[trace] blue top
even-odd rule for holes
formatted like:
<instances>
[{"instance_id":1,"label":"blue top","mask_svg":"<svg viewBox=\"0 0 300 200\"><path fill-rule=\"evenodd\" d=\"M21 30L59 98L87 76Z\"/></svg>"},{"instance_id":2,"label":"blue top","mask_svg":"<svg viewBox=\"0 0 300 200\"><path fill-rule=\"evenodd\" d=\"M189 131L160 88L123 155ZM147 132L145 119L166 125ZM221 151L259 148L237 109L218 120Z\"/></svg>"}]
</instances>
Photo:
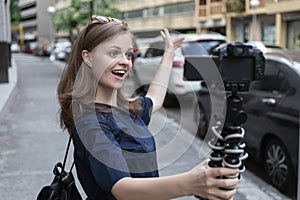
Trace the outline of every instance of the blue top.
<instances>
[{"instance_id":1,"label":"blue top","mask_svg":"<svg viewBox=\"0 0 300 200\"><path fill-rule=\"evenodd\" d=\"M74 159L78 178L83 188L89 199L102 200L112 200L116 199L111 192L113 185L119 180L125 177L158 177L157 161L156 156L156 149L154 139L147 127L149 123L153 104L150 98L144 97L140 97L141 105L143 109L140 115L136 118L131 115L126 109L122 108L114 107L104 104L97 104L97 106L102 106L111 110L113 112L96 112L91 109L83 109L83 116L75 122L75 129L73 133L74 153Z\"/></svg>"}]
</instances>

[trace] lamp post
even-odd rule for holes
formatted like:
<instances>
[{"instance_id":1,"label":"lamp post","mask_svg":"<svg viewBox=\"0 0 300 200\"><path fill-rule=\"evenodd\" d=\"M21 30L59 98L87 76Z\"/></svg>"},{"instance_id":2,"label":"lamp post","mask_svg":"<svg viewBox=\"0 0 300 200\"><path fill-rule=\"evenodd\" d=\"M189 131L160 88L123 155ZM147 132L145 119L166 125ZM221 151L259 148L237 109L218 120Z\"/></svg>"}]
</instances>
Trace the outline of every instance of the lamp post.
<instances>
[{"instance_id":1,"label":"lamp post","mask_svg":"<svg viewBox=\"0 0 300 200\"><path fill-rule=\"evenodd\" d=\"M256 41L257 40L256 36L257 28L257 18L256 14L255 9L256 8L260 5L260 0L250 0L250 5L252 9L253 7L253 14L252 18L253 26L252 26L253 28L251 32L252 33L252 37L251 37L253 41Z\"/></svg>"},{"instance_id":2,"label":"lamp post","mask_svg":"<svg viewBox=\"0 0 300 200\"><path fill-rule=\"evenodd\" d=\"M49 34L50 38L50 42L51 46L53 45L54 41L54 35L53 26L52 17L53 15L56 11L55 7L51 6L50 5L47 9L47 11L50 15L50 36Z\"/></svg>"}]
</instances>

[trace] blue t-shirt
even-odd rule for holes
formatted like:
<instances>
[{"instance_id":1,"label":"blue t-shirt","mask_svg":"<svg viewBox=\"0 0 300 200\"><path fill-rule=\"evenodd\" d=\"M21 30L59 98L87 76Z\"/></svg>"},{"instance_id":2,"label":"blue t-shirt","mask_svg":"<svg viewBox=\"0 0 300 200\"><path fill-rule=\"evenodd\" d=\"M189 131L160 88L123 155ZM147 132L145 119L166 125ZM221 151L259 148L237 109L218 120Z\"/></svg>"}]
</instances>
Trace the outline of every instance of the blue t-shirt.
<instances>
[{"instance_id":1,"label":"blue t-shirt","mask_svg":"<svg viewBox=\"0 0 300 200\"><path fill-rule=\"evenodd\" d=\"M104 104L98 104L95 106L101 106L111 110L113 112L96 112L90 109L83 109L83 116L75 122L75 129L73 133L74 153L74 157L78 178L83 188L89 199L102 200L111 200L115 199L111 192L113 185L119 180L125 177L158 177L156 150L154 139L147 127L149 123L153 104L150 98L144 97L140 97L141 105L143 109L141 113L137 118L132 116L126 109L114 107Z\"/></svg>"}]
</instances>

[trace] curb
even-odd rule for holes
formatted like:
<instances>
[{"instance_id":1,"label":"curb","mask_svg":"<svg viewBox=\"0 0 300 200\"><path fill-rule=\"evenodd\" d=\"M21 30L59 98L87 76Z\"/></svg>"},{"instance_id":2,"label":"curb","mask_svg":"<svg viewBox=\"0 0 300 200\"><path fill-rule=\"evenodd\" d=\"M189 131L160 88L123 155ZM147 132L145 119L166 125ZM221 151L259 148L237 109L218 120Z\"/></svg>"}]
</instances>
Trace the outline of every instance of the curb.
<instances>
[{"instance_id":1,"label":"curb","mask_svg":"<svg viewBox=\"0 0 300 200\"><path fill-rule=\"evenodd\" d=\"M9 76L9 83L1 83L0 86L1 95L0 102L0 120L2 120L5 116L5 115L9 110L11 106L12 102L12 100L17 94L17 85L18 81L17 66L15 61L12 57L11 64L12 64L10 68L9 66L8 72Z\"/></svg>"}]
</instances>

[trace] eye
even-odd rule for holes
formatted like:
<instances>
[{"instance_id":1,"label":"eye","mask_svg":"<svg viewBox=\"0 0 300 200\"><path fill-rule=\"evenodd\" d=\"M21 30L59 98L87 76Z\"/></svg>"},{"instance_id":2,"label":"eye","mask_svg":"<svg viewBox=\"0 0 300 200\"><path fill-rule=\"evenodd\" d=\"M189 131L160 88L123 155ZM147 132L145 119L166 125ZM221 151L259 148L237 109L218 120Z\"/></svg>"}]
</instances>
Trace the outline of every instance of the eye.
<instances>
[{"instance_id":1,"label":"eye","mask_svg":"<svg viewBox=\"0 0 300 200\"><path fill-rule=\"evenodd\" d=\"M116 57L120 54L120 52L115 50L110 52L110 56L115 58Z\"/></svg>"},{"instance_id":2,"label":"eye","mask_svg":"<svg viewBox=\"0 0 300 200\"><path fill-rule=\"evenodd\" d=\"M132 60L131 59L133 55L133 53L131 52L126 52L125 55L128 60Z\"/></svg>"}]
</instances>

